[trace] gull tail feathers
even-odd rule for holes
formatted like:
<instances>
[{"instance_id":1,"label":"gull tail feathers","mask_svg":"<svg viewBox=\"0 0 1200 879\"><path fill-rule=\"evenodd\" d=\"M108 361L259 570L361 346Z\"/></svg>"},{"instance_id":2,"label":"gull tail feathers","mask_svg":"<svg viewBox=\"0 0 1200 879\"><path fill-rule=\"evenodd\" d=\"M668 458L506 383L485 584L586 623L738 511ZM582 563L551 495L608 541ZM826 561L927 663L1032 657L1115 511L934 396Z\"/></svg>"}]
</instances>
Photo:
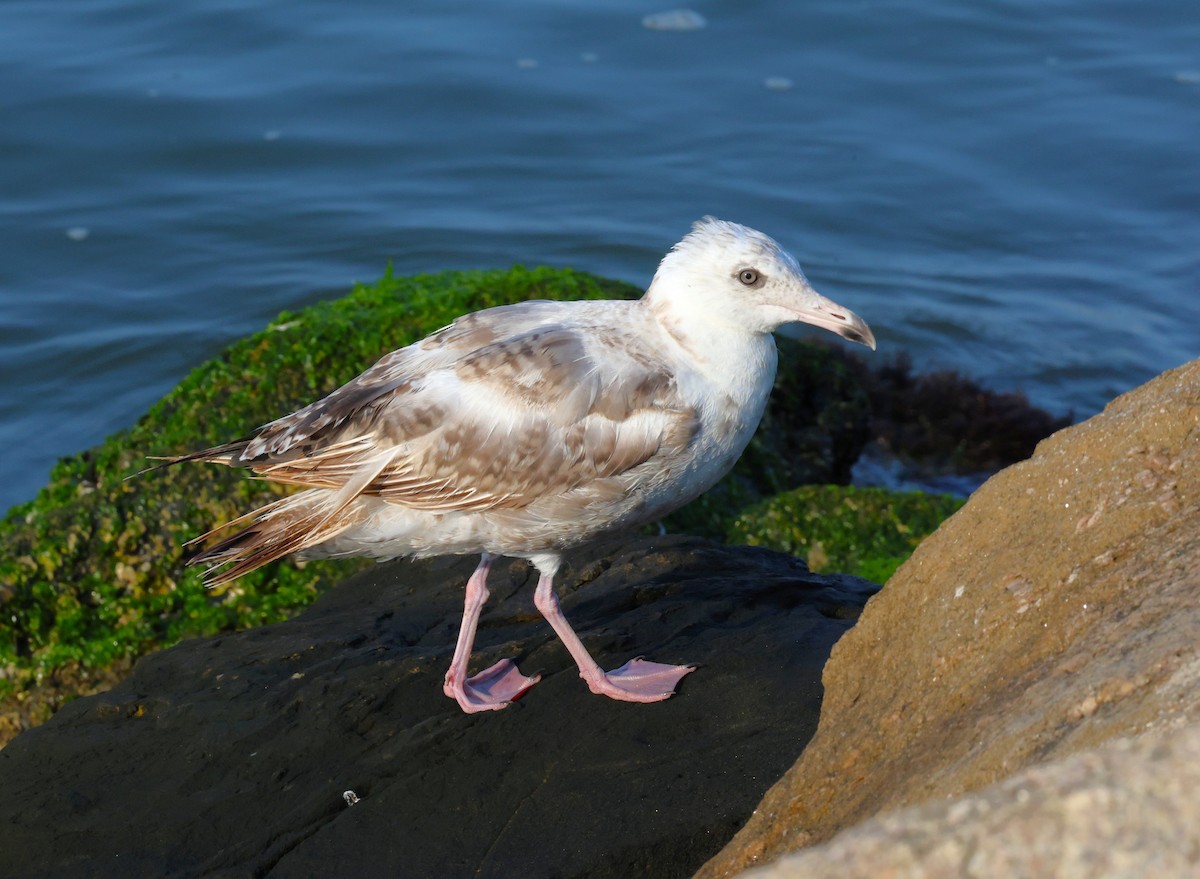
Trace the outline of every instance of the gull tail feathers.
<instances>
[{"instance_id":1,"label":"gull tail feathers","mask_svg":"<svg viewBox=\"0 0 1200 879\"><path fill-rule=\"evenodd\" d=\"M193 557L187 564L207 566L204 578L205 585L211 587L223 585L274 561L334 538L358 522L357 511L351 506L332 511L328 509L329 490L311 490L273 503L209 533L205 537L248 520L254 520L251 524Z\"/></svg>"},{"instance_id":2,"label":"gull tail feathers","mask_svg":"<svg viewBox=\"0 0 1200 879\"><path fill-rule=\"evenodd\" d=\"M244 529L224 539L190 559L188 565L206 565L205 586L215 587L227 583L285 556L308 549L333 539L363 520L363 511L357 500L391 460L392 453L379 455L365 463L347 482L337 489L312 489L275 501L188 542L193 545L225 530L251 522Z\"/></svg>"},{"instance_id":3,"label":"gull tail feathers","mask_svg":"<svg viewBox=\"0 0 1200 879\"><path fill-rule=\"evenodd\" d=\"M249 444L250 439L242 439L183 455L173 456L145 456L149 460L159 462L125 477L126 482L148 473L164 469L180 463L198 461L218 463L230 466L241 464L240 457Z\"/></svg>"}]
</instances>

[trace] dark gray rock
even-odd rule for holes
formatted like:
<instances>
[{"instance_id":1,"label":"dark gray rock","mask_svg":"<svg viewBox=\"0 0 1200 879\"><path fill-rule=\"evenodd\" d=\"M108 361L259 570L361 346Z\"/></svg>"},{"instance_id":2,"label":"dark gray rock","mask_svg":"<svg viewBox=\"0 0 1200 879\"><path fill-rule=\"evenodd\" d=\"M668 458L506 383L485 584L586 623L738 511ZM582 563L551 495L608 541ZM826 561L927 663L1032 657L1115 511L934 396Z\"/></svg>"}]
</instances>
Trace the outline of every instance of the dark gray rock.
<instances>
[{"instance_id":1,"label":"dark gray rock","mask_svg":"<svg viewBox=\"0 0 1200 879\"><path fill-rule=\"evenodd\" d=\"M569 657L532 605L534 577L525 562L502 562L494 569L473 669L516 654L525 673L542 672L543 681L505 711L467 716L440 691L461 616L462 587L475 561L388 564L348 580L293 621L225 637L191 641L140 661L130 678L107 693L78 700L0 752L0 875L11 877L311 876L322 875L476 877L687 876L718 850L746 820L768 786L794 761L815 729L821 694L820 673L831 648L876 586L854 578L813 575L798 560L765 550L723 547L688 538L630 540L573 554L559 582L564 609L601 665L611 668L640 653L663 662L699 664L672 700L652 705L621 704L589 693Z\"/></svg>"}]
</instances>

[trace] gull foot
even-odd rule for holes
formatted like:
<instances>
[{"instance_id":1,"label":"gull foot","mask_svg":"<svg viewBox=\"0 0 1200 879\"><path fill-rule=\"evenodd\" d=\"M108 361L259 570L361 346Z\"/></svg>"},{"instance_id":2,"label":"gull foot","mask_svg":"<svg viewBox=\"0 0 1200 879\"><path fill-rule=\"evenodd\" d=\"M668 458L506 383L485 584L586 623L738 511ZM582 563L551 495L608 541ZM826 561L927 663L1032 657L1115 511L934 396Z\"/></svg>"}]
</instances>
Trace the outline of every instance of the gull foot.
<instances>
[{"instance_id":1,"label":"gull foot","mask_svg":"<svg viewBox=\"0 0 1200 879\"><path fill-rule=\"evenodd\" d=\"M530 677L522 674L512 659L504 659L464 681L452 680L452 674L448 673L444 685L446 695L456 700L464 712L469 713L503 709L518 698L541 679L540 674Z\"/></svg>"},{"instance_id":2,"label":"gull foot","mask_svg":"<svg viewBox=\"0 0 1200 879\"><path fill-rule=\"evenodd\" d=\"M686 675L695 670L695 666L677 666L648 661L638 657L617 669L606 673L598 680L586 679L592 692L618 700L643 703L666 700L672 696L679 681Z\"/></svg>"}]
</instances>

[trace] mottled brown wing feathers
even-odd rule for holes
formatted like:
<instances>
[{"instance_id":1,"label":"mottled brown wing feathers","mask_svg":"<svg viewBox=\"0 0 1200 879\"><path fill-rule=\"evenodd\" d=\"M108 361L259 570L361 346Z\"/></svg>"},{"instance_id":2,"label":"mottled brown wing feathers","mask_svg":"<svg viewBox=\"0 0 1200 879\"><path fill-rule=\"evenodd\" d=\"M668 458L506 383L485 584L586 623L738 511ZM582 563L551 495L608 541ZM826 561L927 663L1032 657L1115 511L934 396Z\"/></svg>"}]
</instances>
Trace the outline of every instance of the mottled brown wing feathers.
<instances>
[{"instance_id":1,"label":"mottled brown wing feathers","mask_svg":"<svg viewBox=\"0 0 1200 879\"><path fill-rule=\"evenodd\" d=\"M353 503L376 476L388 465L393 451L385 450L366 460L335 491L319 494L307 493L282 499L233 521L189 543L201 542L216 533L254 519L253 524L194 557L189 563L207 565L206 584L212 586L230 581L275 560L329 540L359 521L360 516Z\"/></svg>"},{"instance_id":2,"label":"mottled brown wing feathers","mask_svg":"<svg viewBox=\"0 0 1200 879\"><path fill-rule=\"evenodd\" d=\"M244 463L266 480L332 490L346 503L362 493L423 510L462 511L523 507L544 496L569 492L587 483L626 472L659 455L681 454L694 437L696 415L680 398L672 376L642 341L607 328L580 329L559 324L538 325L504 335L482 313L468 316L421 343L391 354L355 380L312 406L272 423L251 439L220 448L223 463Z\"/></svg>"},{"instance_id":3,"label":"mottled brown wing feathers","mask_svg":"<svg viewBox=\"0 0 1200 879\"><path fill-rule=\"evenodd\" d=\"M380 414L387 412L393 422L406 420L419 429L428 414L408 393L414 385L439 370L452 366L456 361L501 339L520 334L560 316L567 303L534 300L509 306L502 306L465 315L418 343L389 353L360 375L322 399L265 426L246 442L239 461L247 463L262 459L307 456L345 434L367 434ZM403 398L415 406L412 416L406 416L393 402Z\"/></svg>"}]
</instances>

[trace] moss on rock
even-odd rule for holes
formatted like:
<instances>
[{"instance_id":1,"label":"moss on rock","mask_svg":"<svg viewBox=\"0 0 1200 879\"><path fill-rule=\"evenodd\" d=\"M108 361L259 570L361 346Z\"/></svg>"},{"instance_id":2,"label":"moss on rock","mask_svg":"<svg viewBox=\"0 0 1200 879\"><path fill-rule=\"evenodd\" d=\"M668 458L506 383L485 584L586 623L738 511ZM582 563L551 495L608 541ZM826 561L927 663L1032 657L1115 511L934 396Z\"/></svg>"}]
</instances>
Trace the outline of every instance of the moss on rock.
<instances>
[{"instance_id":1,"label":"moss on rock","mask_svg":"<svg viewBox=\"0 0 1200 879\"><path fill-rule=\"evenodd\" d=\"M726 529L727 541L774 548L806 559L811 570L850 573L883 584L911 554L919 543L965 502L960 498L916 492L896 492L874 488L814 485L792 490L751 507L732 518Z\"/></svg>"}]
</instances>

